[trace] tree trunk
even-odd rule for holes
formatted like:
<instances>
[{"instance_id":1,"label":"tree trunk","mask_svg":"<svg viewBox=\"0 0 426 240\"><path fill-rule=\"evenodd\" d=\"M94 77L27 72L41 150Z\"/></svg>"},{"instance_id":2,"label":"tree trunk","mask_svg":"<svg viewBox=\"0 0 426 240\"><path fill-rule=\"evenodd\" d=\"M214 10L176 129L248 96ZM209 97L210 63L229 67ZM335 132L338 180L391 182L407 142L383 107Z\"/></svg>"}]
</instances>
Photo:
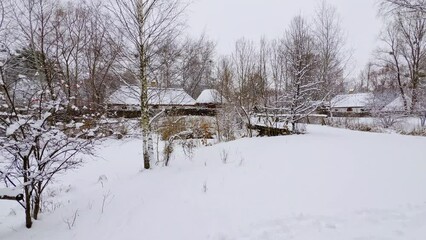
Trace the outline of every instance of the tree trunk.
<instances>
[{"instance_id":1,"label":"tree trunk","mask_svg":"<svg viewBox=\"0 0 426 240\"><path fill-rule=\"evenodd\" d=\"M25 210L26 228L28 228L28 229L32 227L31 207L31 192L28 185L27 184L24 188L25 200Z\"/></svg>"},{"instance_id":2,"label":"tree trunk","mask_svg":"<svg viewBox=\"0 0 426 240\"><path fill-rule=\"evenodd\" d=\"M32 189L31 191L32 186L28 185L29 179L28 175L29 165L29 158L26 156L24 156L22 160L23 160L23 167L24 177L23 175L25 185L24 186L25 208L25 212L26 226L28 229L32 227L31 205L31 201Z\"/></svg>"},{"instance_id":3,"label":"tree trunk","mask_svg":"<svg viewBox=\"0 0 426 240\"><path fill-rule=\"evenodd\" d=\"M40 192L42 187L42 183L40 182L37 183L37 188L35 193L34 202L33 217L36 221L38 219L38 215L41 209L41 192Z\"/></svg>"},{"instance_id":4,"label":"tree trunk","mask_svg":"<svg viewBox=\"0 0 426 240\"><path fill-rule=\"evenodd\" d=\"M150 157L151 159L149 145L152 144L151 130L150 127L149 119L148 98L148 90L146 76L144 72L146 71L144 69L142 74L141 72L141 127L142 131L143 149L144 168L146 169L150 169ZM145 64L140 64L143 65ZM142 73L142 68L141 71Z\"/></svg>"},{"instance_id":5,"label":"tree trunk","mask_svg":"<svg viewBox=\"0 0 426 240\"><path fill-rule=\"evenodd\" d=\"M148 149L149 159L152 160L154 159L154 150L153 135L151 129L150 130L148 138Z\"/></svg>"},{"instance_id":6,"label":"tree trunk","mask_svg":"<svg viewBox=\"0 0 426 240\"><path fill-rule=\"evenodd\" d=\"M143 152L144 168L146 169L150 169L150 159L148 147L148 136L149 136L147 132L143 129L142 128L143 136Z\"/></svg>"},{"instance_id":7,"label":"tree trunk","mask_svg":"<svg viewBox=\"0 0 426 240\"><path fill-rule=\"evenodd\" d=\"M40 211L40 196L36 196L34 200L33 218L36 220L38 219L38 215Z\"/></svg>"},{"instance_id":8,"label":"tree trunk","mask_svg":"<svg viewBox=\"0 0 426 240\"><path fill-rule=\"evenodd\" d=\"M149 120L148 97L148 83L146 70L147 64L145 44L145 32L144 28L145 20L145 15L143 7L143 1L138 1L137 3L138 31L138 39L139 43L138 47L139 61L139 81L141 88L140 100L141 110L141 123L143 146L143 151L144 169L150 169L150 162L149 143L149 139L151 135L151 132Z\"/></svg>"},{"instance_id":9,"label":"tree trunk","mask_svg":"<svg viewBox=\"0 0 426 240\"><path fill-rule=\"evenodd\" d=\"M417 99L418 95L417 97L417 85L416 83L413 87L412 94L411 109L411 113L414 113L416 109Z\"/></svg>"}]
</instances>

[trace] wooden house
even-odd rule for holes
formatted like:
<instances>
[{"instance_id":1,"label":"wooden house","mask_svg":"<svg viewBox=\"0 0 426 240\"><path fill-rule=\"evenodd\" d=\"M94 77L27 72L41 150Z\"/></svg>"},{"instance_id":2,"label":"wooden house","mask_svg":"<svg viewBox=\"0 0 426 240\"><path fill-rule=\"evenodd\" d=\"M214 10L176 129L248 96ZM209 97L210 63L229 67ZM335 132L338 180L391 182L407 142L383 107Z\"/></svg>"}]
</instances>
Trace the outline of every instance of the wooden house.
<instances>
[{"instance_id":1,"label":"wooden house","mask_svg":"<svg viewBox=\"0 0 426 240\"><path fill-rule=\"evenodd\" d=\"M354 94L348 94L338 95L333 98L330 102L330 110L333 115L346 114L350 115L351 114L368 114L371 109L371 104L374 99L374 95L371 93L358 93Z\"/></svg>"}]
</instances>

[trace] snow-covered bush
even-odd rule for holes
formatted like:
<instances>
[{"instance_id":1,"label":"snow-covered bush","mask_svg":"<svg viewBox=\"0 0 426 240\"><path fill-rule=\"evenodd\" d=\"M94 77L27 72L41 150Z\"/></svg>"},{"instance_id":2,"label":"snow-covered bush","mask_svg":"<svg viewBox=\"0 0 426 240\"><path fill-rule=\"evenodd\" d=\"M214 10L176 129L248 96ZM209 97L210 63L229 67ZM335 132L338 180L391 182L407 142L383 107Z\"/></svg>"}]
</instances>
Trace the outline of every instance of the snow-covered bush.
<instances>
[{"instance_id":1,"label":"snow-covered bush","mask_svg":"<svg viewBox=\"0 0 426 240\"><path fill-rule=\"evenodd\" d=\"M195 145L194 140L188 139L184 141L181 144L184 155L190 160L192 160L194 154L194 150L196 147L196 143Z\"/></svg>"},{"instance_id":2,"label":"snow-covered bush","mask_svg":"<svg viewBox=\"0 0 426 240\"><path fill-rule=\"evenodd\" d=\"M0 115L0 128L5 132L0 137L0 178L5 184L7 188L22 189L24 197L24 203L26 222L26 227L31 228L33 219L37 219L42 209L42 203L43 193L58 174L77 167L81 164L82 159L80 154L91 153L92 141L81 137L93 134L94 130L89 127L82 129L80 123L73 122L64 122L60 119L67 119L66 102L61 100L59 88L46 84L43 79L34 78L33 81L39 83L37 91L32 90L22 95L28 97L20 102L14 99L16 89L12 88L3 81L5 76L1 67L0 89L5 93L7 110Z\"/></svg>"},{"instance_id":3,"label":"snow-covered bush","mask_svg":"<svg viewBox=\"0 0 426 240\"><path fill-rule=\"evenodd\" d=\"M164 118L162 123L158 130L160 134L161 138L161 140L166 141L171 137L181 132L185 131L186 127L185 126L185 122L182 117L167 117L165 118Z\"/></svg>"},{"instance_id":4,"label":"snow-covered bush","mask_svg":"<svg viewBox=\"0 0 426 240\"><path fill-rule=\"evenodd\" d=\"M216 131L218 139L220 142L225 141L230 141L235 140L240 134L238 133L242 130L239 128L238 119L238 115L235 110L234 106L227 105L222 108L223 109L218 109L218 111L216 117Z\"/></svg>"},{"instance_id":5,"label":"snow-covered bush","mask_svg":"<svg viewBox=\"0 0 426 240\"><path fill-rule=\"evenodd\" d=\"M407 131L405 130L399 132L404 135L421 136L426 136L426 128L424 127L419 127L415 128L410 131Z\"/></svg>"},{"instance_id":6,"label":"snow-covered bush","mask_svg":"<svg viewBox=\"0 0 426 240\"><path fill-rule=\"evenodd\" d=\"M398 116L397 116L390 114L382 114L377 116L378 122L380 126L386 129L393 127L398 121Z\"/></svg>"},{"instance_id":7,"label":"snow-covered bush","mask_svg":"<svg viewBox=\"0 0 426 240\"><path fill-rule=\"evenodd\" d=\"M426 110L425 113L420 115L419 116L421 128L422 126L423 128L426 127Z\"/></svg>"},{"instance_id":8,"label":"snow-covered bush","mask_svg":"<svg viewBox=\"0 0 426 240\"><path fill-rule=\"evenodd\" d=\"M0 178L5 180L10 186L23 188L25 204L26 218L26 225L29 229L32 224L32 218L37 219L41 208L42 195L46 188L52 181L57 174L78 167L81 163L80 153L90 153L92 141L88 140L82 139L77 136L72 137L64 133L64 128L75 128L75 125L65 124L66 125L55 124L55 112L46 111L42 115L29 113L25 116L12 113L6 118L2 118L1 123L2 127L6 128L6 136L0 138L1 154L2 159L0 162Z\"/></svg>"},{"instance_id":9,"label":"snow-covered bush","mask_svg":"<svg viewBox=\"0 0 426 240\"><path fill-rule=\"evenodd\" d=\"M368 132L380 132L380 130L372 124L360 121L360 119L358 118L340 118L335 117L331 118L327 118L327 125L334 127L350 129L351 130L361 131Z\"/></svg>"}]
</instances>

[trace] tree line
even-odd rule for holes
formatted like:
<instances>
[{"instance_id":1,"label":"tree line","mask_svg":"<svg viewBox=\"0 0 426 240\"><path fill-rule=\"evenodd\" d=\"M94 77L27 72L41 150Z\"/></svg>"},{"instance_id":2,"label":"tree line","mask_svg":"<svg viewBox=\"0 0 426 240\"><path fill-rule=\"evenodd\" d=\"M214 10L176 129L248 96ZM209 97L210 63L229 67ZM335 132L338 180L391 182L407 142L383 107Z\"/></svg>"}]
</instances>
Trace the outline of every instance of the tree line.
<instances>
[{"instance_id":1,"label":"tree line","mask_svg":"<svg viewBox=\"0 0 426 240\"><path fill-rule=\"evenodd\" d=\"M426 20L426 2L422 0L384 0L379 2L379 15L383 18L384 25L379 38L379 45L373 55L373 60L366 67L360 76L362 82L360 87L362 91L372 91L384 94L391 98L398 97L401 99L403 106L403 111L409 114L425 111L426 107L425 103L426 99Z\"/></svg>"}]
</instances>

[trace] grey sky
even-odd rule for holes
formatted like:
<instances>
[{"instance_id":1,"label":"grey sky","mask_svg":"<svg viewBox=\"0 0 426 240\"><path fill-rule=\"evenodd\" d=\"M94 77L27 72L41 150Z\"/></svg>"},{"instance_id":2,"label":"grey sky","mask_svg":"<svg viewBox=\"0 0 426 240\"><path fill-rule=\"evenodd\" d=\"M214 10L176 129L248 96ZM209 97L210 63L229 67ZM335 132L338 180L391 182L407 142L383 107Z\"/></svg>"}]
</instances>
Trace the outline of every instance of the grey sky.
<instances>
[{"instance_id":1,"label":"grey sky","mask_svg":"<svg viewBox=\"0 0 426 240\"><path fill-rule=\"evenodd\" d=\"M312 16L316 7L320 4L320 0L301 0L297 1L293 0L194 0L193 4L189 8L188 16L189 32L195 35L204 32L213 40L217 42L217 50L219 54L228 54L232 52L236 40L242 37L256 41L258 41L262 35L270 39L282 36L290 21L293 17L299 14L308 18ZM380 21L377 17L377 8L375 0L328 0L327 2L336 7L342 21L342 27L347 36L347 46L353 50L352 66L354 70L352 71L351 76L356 76L358 71L363 68L371 56L373 50L377 44L377 39L380 29Z\"/></svg>"}]
</instances>

